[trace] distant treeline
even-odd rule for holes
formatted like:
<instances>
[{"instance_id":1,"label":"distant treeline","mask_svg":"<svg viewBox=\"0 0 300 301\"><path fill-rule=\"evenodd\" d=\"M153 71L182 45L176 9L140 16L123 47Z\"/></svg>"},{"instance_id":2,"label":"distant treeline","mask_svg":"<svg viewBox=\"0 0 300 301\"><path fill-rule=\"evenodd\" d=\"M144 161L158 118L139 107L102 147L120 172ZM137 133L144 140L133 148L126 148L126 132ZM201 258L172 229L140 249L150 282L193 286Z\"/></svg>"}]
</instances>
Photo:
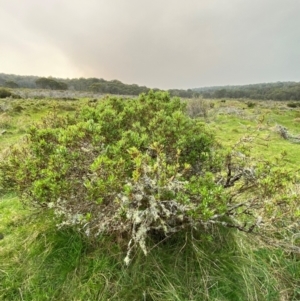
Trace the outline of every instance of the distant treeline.
<instances>
[{"instance_id":1,"label":"distant treeline","mask_svg":"<svg viewBox=\"0 0 300 301\"><path fill-rule=\"evenodd\" d=\"M294 82L279 82L275 83L270 83L254 84L250 85L217 87L204 88L200 88L194 89L194 93L195 91L205 98L242 98L264 100L300 100L300 83Z\"/></svg>"},{"instance_id":2,"label":"distant treeline","mask_svg":"<svg viewBox=\"0 0 300 301\"><path fill-rule=\"evenodd\" d=\"M105 94L130 95L138 95L142 93L146 93L151 89L145 86L140 86L136 84L125 84L118 80L113 80L109 81L97 78L84 78L64 79L49 77L25 76L0 73L0 87L17 88L45 89L58 90L87 91ZM267 83L247 85L237 86L225 86L190 89L186 90L180 89L169 89L170 96L178 96L184 98L200 97L207 98L243 98L250 99L273 100L300 100L300 83L294 82L279 82L275 83ZM160 90L154 87L155 92Z\"/></svg>"},{"instance_id":3,"label":"distant treeline","mask_svg":"<svg viewBox=\"0 0 300 301\"><path fill-rule=\"evenodd\" d=\"M96 93L126 95L138 95L142 93L146 93L151 89L145 86L140 86L136 84L125 84L118 80L113 80L109 81L97 78L84 78L64 79L49 77L25 76L6 74L0 73L0 86L4 87L13 88L49 89L54 90L62 90L85 91L90 91ZM177 96L185 98L192 98L196 92L190 90L170 89L169 91L172 96ZM153 91L158 91L160 90L154 87Z\"/></svg>"}]
</instances>

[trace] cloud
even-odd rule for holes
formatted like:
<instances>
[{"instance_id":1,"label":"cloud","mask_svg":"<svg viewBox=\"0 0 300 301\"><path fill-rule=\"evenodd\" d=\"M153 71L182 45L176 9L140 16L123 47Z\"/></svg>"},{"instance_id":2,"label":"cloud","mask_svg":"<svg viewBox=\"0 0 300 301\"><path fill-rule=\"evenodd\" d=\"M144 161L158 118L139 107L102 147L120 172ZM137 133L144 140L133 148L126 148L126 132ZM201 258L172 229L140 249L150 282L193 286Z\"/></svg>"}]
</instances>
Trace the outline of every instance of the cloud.
<instances>
[{"instance_id":1,"label":"cloud","mask_svg":"<svg viewBox=\"0 0 300 301\"><path fill-rule=\"evenodd\" d=\"M23 70L30 74L46 74L72 77L81 76L89 77L94 76L109 79L118 79L127 83L136 83L152 87L167 88L188 88L208 85L237 84L285 80L300 80L300 63L298 54L300 50L299 28L300 22L298 15L300 4L299 0L267 0L263 1L253 0L196 0L182 1L162 0L143 1L131 0L126 1L120 0L63 0L42 1L34 0L23 1L11 0L2 0L0 15L1 24L0 37L6 44L1 43L0 53L5 53L6 59L1 54L0 63L7 70ZM3 24L11 24L11 29Z\"/></svg>"}]
</instances>

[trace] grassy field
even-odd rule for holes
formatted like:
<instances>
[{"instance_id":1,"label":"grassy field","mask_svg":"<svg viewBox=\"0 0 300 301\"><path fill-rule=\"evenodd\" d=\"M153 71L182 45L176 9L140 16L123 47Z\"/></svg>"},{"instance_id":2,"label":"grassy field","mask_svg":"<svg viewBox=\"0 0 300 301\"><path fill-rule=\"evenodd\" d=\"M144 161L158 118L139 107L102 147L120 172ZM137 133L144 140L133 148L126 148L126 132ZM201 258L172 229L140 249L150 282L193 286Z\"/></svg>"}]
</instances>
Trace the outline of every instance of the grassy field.
<instances>
[{"instance_id":1,"label":"grassy field","mask_svg":"<svg viewBox=\"0 0 300 301\"><path fill-rule=\"evenodd\" d=\"M253 154L257 156L263 156L267 157L280 155L282 153L287 153L286 160L288 166L297 170L300 165L300 158L298 155L300 145L291 141L285 140L279 135L277 127L280 125L285 127L292 136L300 136L300 108L290 108L287 106L288 102L262 101L226 100L225 102L218 100L206 100L208 109L206 118L202 117L210 126L215 133L219 141L224 145L230 147L244 137L253 139ZM249 109L249 102L251 104Z\"/></svg>"},{"instance_id":2,"label":"grassy field","mask_svg":"<svg viewBox=\"0 0 300 301\"><path fill-rule=\"evenodd\" d=\"M102 237L92 243L73 231L64 229L57 230L52 216L23 206L14 194L2 191L0 206L0 232L5 236L0 242L0 300L119 300L191 300L213 300L218 301L235 300L300 300L300 255L266 245L256 237L243 234L233 229L214 228L207 234L194 233L194 239L190 241L190 235L173 238L159 244L145 257L140 251L135 255L132 263L128 268L123 262L127 249L109 237ZM286 102L267 102L236 100L205 100L200 99L188 101L188 111L191 116L204 120L225 147L231 147L242 139L250 139L254 156L273 157L285 153L284 159L289 169L297 173L300 165L299 144L284 139L278 134L277 125L285 126L292 136L300 135L300 108L288 108ZM63 114L73 114L90 99L83 99L76 101L44 99L12 100L0 100L0 152L8 151L9 144L16 143L24 136L28 127L33 123L38 122L52 110Z\"/></svg>"}]
</instances>

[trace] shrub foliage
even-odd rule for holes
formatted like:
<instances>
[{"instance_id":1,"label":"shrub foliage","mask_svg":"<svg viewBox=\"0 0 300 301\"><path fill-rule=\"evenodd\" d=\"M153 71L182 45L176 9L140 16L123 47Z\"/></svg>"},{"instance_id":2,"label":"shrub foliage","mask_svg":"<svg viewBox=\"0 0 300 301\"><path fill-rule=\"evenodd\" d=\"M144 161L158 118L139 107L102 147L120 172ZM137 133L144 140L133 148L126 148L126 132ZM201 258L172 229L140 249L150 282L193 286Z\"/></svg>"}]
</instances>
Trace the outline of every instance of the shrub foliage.
<instances>
[{"instance_id":1,"label":"shrub foliage","mask_svg":"<svg viewBox=\"0 0 300 301\"><path fill-rule=\"evenodd\" d=\"M125 240L128 248L126 263L130 262L132 251L138 246L147 254L148 237L162 239L184 229L193 229L204 231L214 224L235 228L247 232L255 232L259 226L262 232L271 231L272 233L284 230L286 225L290 225L295 217L290 214L287 220L287 212L293 208L296 215L297 195L288 190L292 177L288 172L279 166L283 160L272 161L258 160L254 162L250 155L249 139L243 139L231 150L222 149L206 125L198 120L189 118L185 113L185 104L178 98L170 98L168 93L151 91L147 94L142 94L136 99L131 100L112 97L85 106L73 117L68 116L62 117L54 110L42 123L31 127L24 142L12 148L4 160L0 161L0 183L4 189L12 188L18 192L24 202L52 211L57 219L59 227L72 226L92 238L104 233L115 235L118 239Z\"/></svg>"},{"instance_id":2,"label":"shrub foliage","mask_svg":"<svg viewBox=\"0 0 300 301\"><path fill-rule=\"evenodd\" d=\"M2 88L0 88L0 98L6 98L12 96L12 94L9 90Z\"/></svg>"}]
</instances>

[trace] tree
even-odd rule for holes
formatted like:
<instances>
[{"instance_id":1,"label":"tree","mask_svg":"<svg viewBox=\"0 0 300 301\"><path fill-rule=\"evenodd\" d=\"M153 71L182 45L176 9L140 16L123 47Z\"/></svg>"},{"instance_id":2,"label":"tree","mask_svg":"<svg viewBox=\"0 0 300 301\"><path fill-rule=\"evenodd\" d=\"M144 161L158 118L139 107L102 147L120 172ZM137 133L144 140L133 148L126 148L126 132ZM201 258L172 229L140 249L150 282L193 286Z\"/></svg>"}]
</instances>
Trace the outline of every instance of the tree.
<instances>
[{"instance_id":1,"label":"tree","mask_svg":"<svg viewBox=\"0 0 300 301\"><path fill-rule=\"evenodd\" d=\"M44 78L44 77L36 80L36 83L37 87L44 89L59 90L66 90L68 89L68 85L66 83L57 81L52 78Z\"/></svg>"},{"instance_id":2,"label":"tree","mask_svg":"<svg viewBox=\"0 0 300 301\"><path fill-rule=\"evenodd\" d=\"M6 81L4 84L5 87L12 88L17 88L20 86L18 84L13 81Z\"/></svg>"},{"instance_id":3,"label":"tree","mask_svg":"<svg viewBox=\"0 0 300 301\"><path fill-rule=\"evenodd\" d=\"M217 98L222 98L226 97L226 91L227 93L226 89L223 89L215 91L214 96Z\"/></svg>"}]
</instances>

